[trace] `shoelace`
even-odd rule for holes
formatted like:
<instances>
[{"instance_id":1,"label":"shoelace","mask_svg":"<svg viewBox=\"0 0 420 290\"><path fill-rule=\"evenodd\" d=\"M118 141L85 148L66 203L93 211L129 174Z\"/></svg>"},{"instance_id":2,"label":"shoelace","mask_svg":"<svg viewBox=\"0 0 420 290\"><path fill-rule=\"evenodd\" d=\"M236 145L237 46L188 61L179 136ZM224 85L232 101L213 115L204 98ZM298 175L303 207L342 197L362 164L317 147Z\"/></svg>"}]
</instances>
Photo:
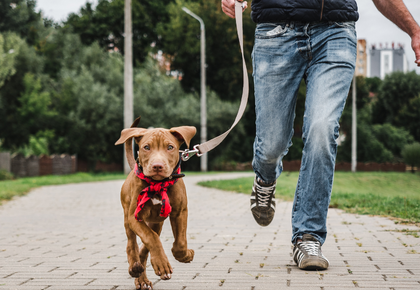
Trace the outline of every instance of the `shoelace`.
<instances>
[{"instance_id":1,"label":"shoelace","mask_svg":"<svg viewBox=\"0 0 420 290\"><path fill-rule=\"evenodd\" d=\"M319 255L319 242L313 241L303 241L305 242L300 242L299 245L304 249L305 249L308 255L317 256Z\"/></svg>"},{"instance_id":2,"label":"shoelace","mask_svg":"<svg viewBox=\"0 0 420 290\"><path fill-rule=\"evenodd\" d=\"M263 187L258 184L256 184L256 192L259 206L261 206L266 207L270 201L270 198L272 194L274 186L267 187Z\"/></svg>"}]
</instances>

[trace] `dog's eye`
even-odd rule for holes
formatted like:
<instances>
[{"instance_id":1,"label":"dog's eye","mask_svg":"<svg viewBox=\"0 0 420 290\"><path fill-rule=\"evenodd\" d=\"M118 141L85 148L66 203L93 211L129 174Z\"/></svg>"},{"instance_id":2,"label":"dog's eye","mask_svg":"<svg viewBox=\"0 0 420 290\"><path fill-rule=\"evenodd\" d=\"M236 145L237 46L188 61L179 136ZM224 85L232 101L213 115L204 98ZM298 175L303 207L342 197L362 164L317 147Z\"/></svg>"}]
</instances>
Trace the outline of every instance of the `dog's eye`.
<instances>
[{"instance_id":1,"label":"dog's eye","mask_svg":"<svg viewBox=\"0 0 420 290\"><path fill-rule=\"evenodd\" d=\"M173 150L175 148L171 145L168 145L168 150Z\"/></svg>"},{"instance_id":2,"label":"dog's eye","mask_svg":"<svg viewBox=\"0 0 420 290\"><path fill-rule=\"evenodd\" d=\"M149 151L150 150L150 146L148 145L147 145L143 147L145 150Z\"/></svg>"}]
</instances>

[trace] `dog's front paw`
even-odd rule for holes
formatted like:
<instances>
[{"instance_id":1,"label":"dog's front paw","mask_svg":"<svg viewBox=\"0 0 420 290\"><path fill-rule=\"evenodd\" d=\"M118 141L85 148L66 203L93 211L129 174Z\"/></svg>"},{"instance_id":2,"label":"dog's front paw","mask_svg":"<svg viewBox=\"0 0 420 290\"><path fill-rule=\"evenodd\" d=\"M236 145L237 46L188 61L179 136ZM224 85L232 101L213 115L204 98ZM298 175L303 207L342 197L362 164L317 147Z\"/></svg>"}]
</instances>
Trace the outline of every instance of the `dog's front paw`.
<instances>
[{"instance_id":1,"label":"dog's front paw","mask_svg":"<svg viewBox=\"0 0 420 290\"><path fill-rule=\"evenodd\" d=\"M144 272L144 268L142 264L140 262L136 262L131 266L129 268L129 273L132 277L136 278L140 277L140 275Z\"/></svg>"},{"instance_id":2,"label":"dog's front paw","mask_svg":"<svg viewBox=\"0 0 420 290\"><path fill-rule=\"evenodd\" d=\"M161 277L160 278L163 280L169 280L171 277L172 272L173 274L173 270L166 256L167 255L155 256L151 255L151 263L156 275Z\"/></svg>"},{"instance_id":3,"label":"dog's front paw","mask_svg":"<svg viewBox=\"0 0 420 290\"><path fill-rule=\"evenodd\" d=\"M149 290L153 289L153 285L152 284L146 277L143 272L143 274L140 277L135 279L135 286L137 290Z\"/></svg>"},{"instance_id":4,"label":"dog's front paw","mask_svg":"<svg viewBox=\"0 0 420 290\"><path fill-rule=\"evenodd\" d=\"M177 261L184 263L189 263L193 260L194 256L194 250L190 249L185 250L187 251L176 251L172 250L174 256Z\"/></svg>"}]
</instances>

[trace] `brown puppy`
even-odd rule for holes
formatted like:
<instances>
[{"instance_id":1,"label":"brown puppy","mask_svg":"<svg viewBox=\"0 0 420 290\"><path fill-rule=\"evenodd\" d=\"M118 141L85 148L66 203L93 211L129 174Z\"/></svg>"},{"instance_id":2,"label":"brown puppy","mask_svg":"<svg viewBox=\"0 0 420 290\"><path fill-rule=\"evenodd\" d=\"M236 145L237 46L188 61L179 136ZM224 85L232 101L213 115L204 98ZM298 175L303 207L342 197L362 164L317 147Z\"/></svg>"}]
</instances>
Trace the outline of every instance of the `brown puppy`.
<instances>
[{"instance_id":1,"label":"brown puppy","mask_svg":"<svg viewBox=\"0 0 420 290\"><path fill-rule=\"evenodd\" d=\"M164 251L159 237L165 217L160 215L166 201L161 195L156 194L145 202L143 208L138 212L138 197L143 190L151 185L137 176L142 173L147 177L159 182L172 181L179 177L176 183L167 188L167 195L171 207L170 220L173 233L175 239L172 249L172 253L176 260L186 263L191 262L194 256L194 251L187 248L186 234L188 213L186 189L180 175L175 173L179 160L179 149L181 144L185 142L188 148L190 141L196 132L196 128L187 126L168 129L150 129L136 128L140 119L139 117L129 129L124 129L121 134L121 138L117 141L115 145L124 143L128 161L132 170L123 184L121 192L121 201L124 211L124 224L128 240L126 249L129 266L129 274L135 278L136 289L152 289L152 284L147 278L145 269L149 251L151 255L151 263L156 275L160 276L161 279L166 280L171 278L172 268ZM136 162L133 157L132 146L132 137L139 146L139 157L137 165L140 169L136 171ZM136 241L136 236L140 237L142 244L140 249Z\"/></svg>"}]
</instances>

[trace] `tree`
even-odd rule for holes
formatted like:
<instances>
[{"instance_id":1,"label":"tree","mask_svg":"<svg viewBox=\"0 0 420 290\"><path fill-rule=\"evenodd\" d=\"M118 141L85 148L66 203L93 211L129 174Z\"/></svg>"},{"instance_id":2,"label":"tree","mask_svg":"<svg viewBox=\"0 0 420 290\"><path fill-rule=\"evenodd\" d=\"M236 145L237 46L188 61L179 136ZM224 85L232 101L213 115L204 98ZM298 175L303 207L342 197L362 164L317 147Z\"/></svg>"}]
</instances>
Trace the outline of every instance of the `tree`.
<instances>
[{"instance_id":1,"label":"tree","mask_svg":"<svg viewBox=\"0 0 420 290\"><path fill-rule=\"evenodd\" d=\"M412 168L412 173L414 173L414 168L415 166L420 167L420 143L416 142L417 143L410 144L405 146L402 151L402 155L406 164L410 165Z\"/></svg>"},{"instance_id":2,"label":"tree","mask_svg":"<svg viewBox=\"0 0 420 290\"><path fill-rule=\"evenodd\" d=\"M409 131L412 136L418 141L420 141L420 89L420 75L417 75L414 71L407 73L397 72L387 75L383 83L380 88L377 99L373 106L372 119L373 123L381 124L386 122Z\"/></svg>"},{"instance_id":3,"label":"tree","mask_svg":"<svg viewBox=\"0 0 420 290\"><path fill-rule=\"evenodd\" d=\"M133 20L133 52L135 67L141 67L149 52L154 53L160 49L171 63L171 69L182 73L182 86L187 93L199 91L200 77L199 40L200 29L193 20L181 9L184 5L190 8L197 8L204 12L203 18L206 23L207 45L207 83L209 90L214 91L220 96L222 100L233 101L239 100L242 88L242 70L241 60L234 20L230 19L221 11L220 2L216 0L206 1L182 2L173 0L151 1L140 1L136 0L132 2ZM80 35L83 44L89 45L96 40L103 49L109 50L117 48L119 52L123 53L123 28L124 20L123 16L124 0L100 0L95 8L88 3L76 14L71 14L64 24L64 31L71 31ZM249 107L243 120L246 129L242 131L238 128L234 130L224 143L225 147L229 142L233 142L235 147L243 149L235 155L243 161L251 160L252 156L252 146L255 133L254 122L253 97L251 92ZM252 49L254 25L249 17L245 16L244 20L246 53L250 78L251 76L250 53ZM48 54L60 54L60 49L48 48ZM48 69L58 66L51 62L45 64ZM229 123L224 122L224 130L229 129ZM209 131L208 138L216 137ZM182 24L177 20L181 16ZM252 86L249 91L254 92ZM59 71L55 70L54 75Z\"/></svg>"},{"instance_id":4,"label":"tree","mask_svg":"<svg viewBox=\"0 0 420 290\"><path fill-rule=\"evenodd\" d=\"M18 52L21 46L23 41L16 34L12 33L7 33L1 34L0 32L0 89L7 79L8 79L16 73L15 65L17 52Z\"/></svg>"},{"instance_id":5,"label":"tree","mask_svg":"<svg viewBox=\"0 0 420 290\"><path fill-rule=\"evenodd\" d=\"M380 163L385 162L391 162L394 157L391 151L385 147L385 145L379 141L377 137L374 135L372 126L370 122L370 108L367 106L357 111L357 160L360 162L376 162ZM351 151L352 135L347 133L345 140L338 149L337 161L351 162Z\"/></svg>"},{"instance_id":6,"label":"tree","mask_svg":"<svg viewBox=\"0 0 420 290\"><path fill-rule=\"evenodd\" d=\"M401 157L401 149L406 145L414 142L414 139L407 130L393 126L388 123L383 124L376 124L372 126L372 136L377 138L376 139L384 145L384 147L388 150L397 158Z\"/></svg>"},{"instance_id":7,"label":"tree","mask_svg":"<svg viewBox=\"0 0 420 290\"><path fill-rule=\"evenodd\" d=\"M377 99L373 107L373 123L379 123L379 124L387 122L399 126L405 127L409 124L405 124L402 120L404 119L401 114L403 108L409 105L411 99L417 97L420 93L420 76L414 71L408 73L396 72L390 74L386 76L380 88Z\"/></svg>"},{"instance_id":8,"label":"tree","mask_svg":"<svg viewBox=\"0 0 420 290\"><path fill-rule=\"evenodd\" d=\"M364 77L360 76L356 76L356 96L357 94L356 103L356 107L358 111L366 107L370 102L368 85ZM352 96L353 85L352 85L348 94L348 98L344 109L342 115L340 122L341 129L339 130L348 136L351 135L352 117L352 104L351 100ZM358 125L357 126L365 124L359 124L360 122L364 122L371 123L370 118L364 118L360 119L358 115Z\"/></svg>"},{"instance_id":9,"label":"tree","mask_svg":"<svg viewBox=\"0 0 420 290\"><path fill-rule=\"evenodd\" d=\"M394 126L388 123L384 124L376 124L372 125L371 120L371 106L368 105L358 110L357 119L357 158L359 162L379 162L377 163L400 161L401 159L401 148L408 144L412 143L414 139L408 131ZM351 162L351 146L352 134L347 134L342 146L339 147L337 159L340 161Z\"/></svg>"},{"instance_id":10,"label":"tree","mask_svg":"<svg viewBox=\"0 0 420 290\"><path fill-rule=\"evenodd\" d=\"M63 50L63 65L58 74L57 80L48 88L52 96L52 101L58 113L55 119L55 138L50 145L52 152L63 152L78 154L79 158L87 160L93 169L97 160L111 162L118 162L122 160L122 151L113 145L113 141L119 134L123 126L122 121L123 78L123 61L121 55L104 52L96 42L90 46L83 46L77 36L72 36L70 41L66 41Z\"/></svg>"},{"instance_id":11,"label":"tree","mask_svg":"<svg viewBox=\"0 0 420 290\"><path fill-rule=\"evenodd\" d=\"M79 13L71 13L64 23L64 28L79 35L83 44L90 45L97 41L101 47L106 50L114 50L115 47L122 55L124 52L124 0L99 0L97 5L94 9L91 3L87 2L84 7L80 9ZM143 62L150 51L160 48L161 44L161 39L156 30L158 23L166 22L168 18L167 6L174 0L147 1L133 0L132 5L133 39L133 58L135 64Z\"/></svg>"},{"instance_id":12,"label":"tree","mask_svg":"<svg viewBox=\"0 0 420 290\"><path fill-rule=\"evenodd\" d=\"M367 85L369 92L376 94L379 92L380 86L382 84L382 80L378 77L373 77L371 78L365 78L365 81Z\"/></svg>"},{"instance_id":13,"label":"tree","mask_svg":"<svg viewBox=\"0 0 420 290\"><path fill-rule=\"evenodd\" d=\"M177 0L168 6L170 21L166 23L160 23L158 31L162 37L163 51L171 57L171 69L180 71L183 75L182 84L186 91L199 91L200 85L200 28L198 22L181 9L185 6L202 18L206 26L206 59L207 85L219 95L223 100L239 100L242 89L242 63L234 20L226 16L221 9L220 0L214 0L207 1L201 0L192 2L181 0ZM255 25L248 15L244 14L243 22L244 28L244 49L249 74L251 77L252 68L250 56L253 44Z\"/></svg>"},{"instance_id":14,"label":"tree","mask_svg":"<svg viewBox=\"0 0 420 290\"><path fill-rule=\"evenodd\" d=\"M19 99L20 105L17 111L19 115L19 119L22 120L20 128L20 133L26 136L37 134L37 132L48 128L56 114L55 110L52 107L51 97L48 92L42 91L42 87L40 79L36 78L32 73L26 73L23 80L24 90Z\"/></svg>"},{"instance_id":15,"label":"tree","mask_svg":"<svg viewBox=\"0 0 420 290\"><path fill-rule=\"evenodd\" d=\"M158 25L158 32L162 39L162 51L171 62L171 70L182 74L182 86L186 92L200 92L200 27L198 22L181 9L185 6L202 18L206 27L206 76L207 86L219 96L222 101L239 102L241 95L243 82L242 77L242 61L236 29L235 21L225 15L221 9L220 0L212 0L206 1L202 0L192 1L177 0L167 6L170 22L163 22ZM250 87L249 100L246 111L240 123L245 128L242 132L239 127L234 129L219 147L223 149L232 148L232 151L221 151L226 156L230 155L230 159L239 162L244 162L252 159L253 151L253 143L255 135L255 117L252 74L251 53L253 45L255 25L246 11L243 16L244 40L244 50L248 71ZM228 130L233 120L224 124L224 130ZM215 153L219 148L210 153L209 160L214 158ZM209 139L217 136L208 132Z\"/></svg>"},{"instance_id":16,"label":"tree","mask_svg":"<svg viewBox=\"0 0 420 290\"><path fill-rule=\"evenodd\" d=\"M22 155L26 157L28 157L32 155L37 156L45 155L49 155L48 144L48 140L53 138L53 131L41 131L36 134L36 136L33 135L29 136L29 143L25 144L18 148L14 150L14 153L17 153Z\"/></svg>"},{"instance_id":17,"label":"tree","mask_svg":"<svg viewBox=\"0 0 420 290\"><path fill-rule=\"evenodd\" d=\"M29 137L26 133L27 120L22 119L18 109L22 106L20 97L25 89L24 77L28 72L36 76L40 76L43 67L42 62L42 58L38 56L34 47L30 47L24 40L16 38L17 36L13 34L8 34L6 33L2 35L9 35L10 37L5 36L4 40L13 40L16 44L13 49L14 50L13 54L14 58L13 65L13 69L14 73L5 78L3 85L0 89L0 114L1 118L0 127L0 139L4 140L3 146L8 149L12 148L16 148L28 142Z\"/></svg>"},{"instance_id":18,"label":"tree","mask_svg":"<svg viewBox=\"0 0 420 290\"><path fill-rule=\"evenodd\" d=\"M142 116L140 126L144 128L153 127L161 127L168 128L185 125L194 126L200 131L200 102L198 93L185 93L178 79L168 76L159 67L155 60L148 58L140 67L135 70L134 81L134 108L135 116ZM208 120L207 123L208 136L214 137L226 131L233 122L236 115L239 104L221 100L216 93L207 88L207 98L208 102L207 113ZM243 123L240 123L221 145L208 153L210 166L229 160L240 160L240 157L243 153L241 145L236 145L242 141L238 136L246 134ZM193 158L184 165L189 170L194 169L199 170L199 165L198 158ZM200 136L199 131L191 141L191 145L200 144Z\"/></svg>"},{"instance_id":19,"label":"tree","mask_svg":"<svg viewBox=\"0 0 420 290\"><path fill-rule=\"evenodd\" d=\"M401 109L400 113L396 121L398 125L407 129L411 134L415 140L420 141L420 92L419 95L409 100L408 104L404 105Z\"/></svg>"},{"instance_id":20,"label":"tree","mask_svg":"<svg viewBox=\"0 0 420 290\"><path fill-rule=\"evenodd\" d=\"M357 145L357 151L358 161L365 162L380 162L401 161L401 148L414 141L413 134L417 130L420 120L419 116L420 104L417 105L416 98L411 98L419 86L416 82L418 76L414 73L405 74L401 73L394 73L386 77L385 81L381 83L378 79L365 79L361 77L357 77L357 107L358 111L357 120L357 132L358 136ZM338 151L337 160L351 162L351 141L352 137L349 133L351 128L351 109L347 101L341 120L341 131L346 135L346 139ZM369 95L370 87L379 85L379 92L376 100L371 101ZM395 106L391 107L393 102L395 102ZM393 114L392 118L389 116Z\"/></svg>"},{"instance_id":21,"label":"tree","mask_svg":"<svg viewBox=\"0 0 420 290\"><path fill-rule=\"evenodd\" d=\"M20 37L26 40L29 45L35 45L38 43L40 36L45 28L44 23L41 18L41 13L35 11L36 4L36 0L0 0L0 32L8 32L8 31L17 33ZM47 19L45 22L48 26L51 25L51 21Z\"/></svg>"}]
</instances>

